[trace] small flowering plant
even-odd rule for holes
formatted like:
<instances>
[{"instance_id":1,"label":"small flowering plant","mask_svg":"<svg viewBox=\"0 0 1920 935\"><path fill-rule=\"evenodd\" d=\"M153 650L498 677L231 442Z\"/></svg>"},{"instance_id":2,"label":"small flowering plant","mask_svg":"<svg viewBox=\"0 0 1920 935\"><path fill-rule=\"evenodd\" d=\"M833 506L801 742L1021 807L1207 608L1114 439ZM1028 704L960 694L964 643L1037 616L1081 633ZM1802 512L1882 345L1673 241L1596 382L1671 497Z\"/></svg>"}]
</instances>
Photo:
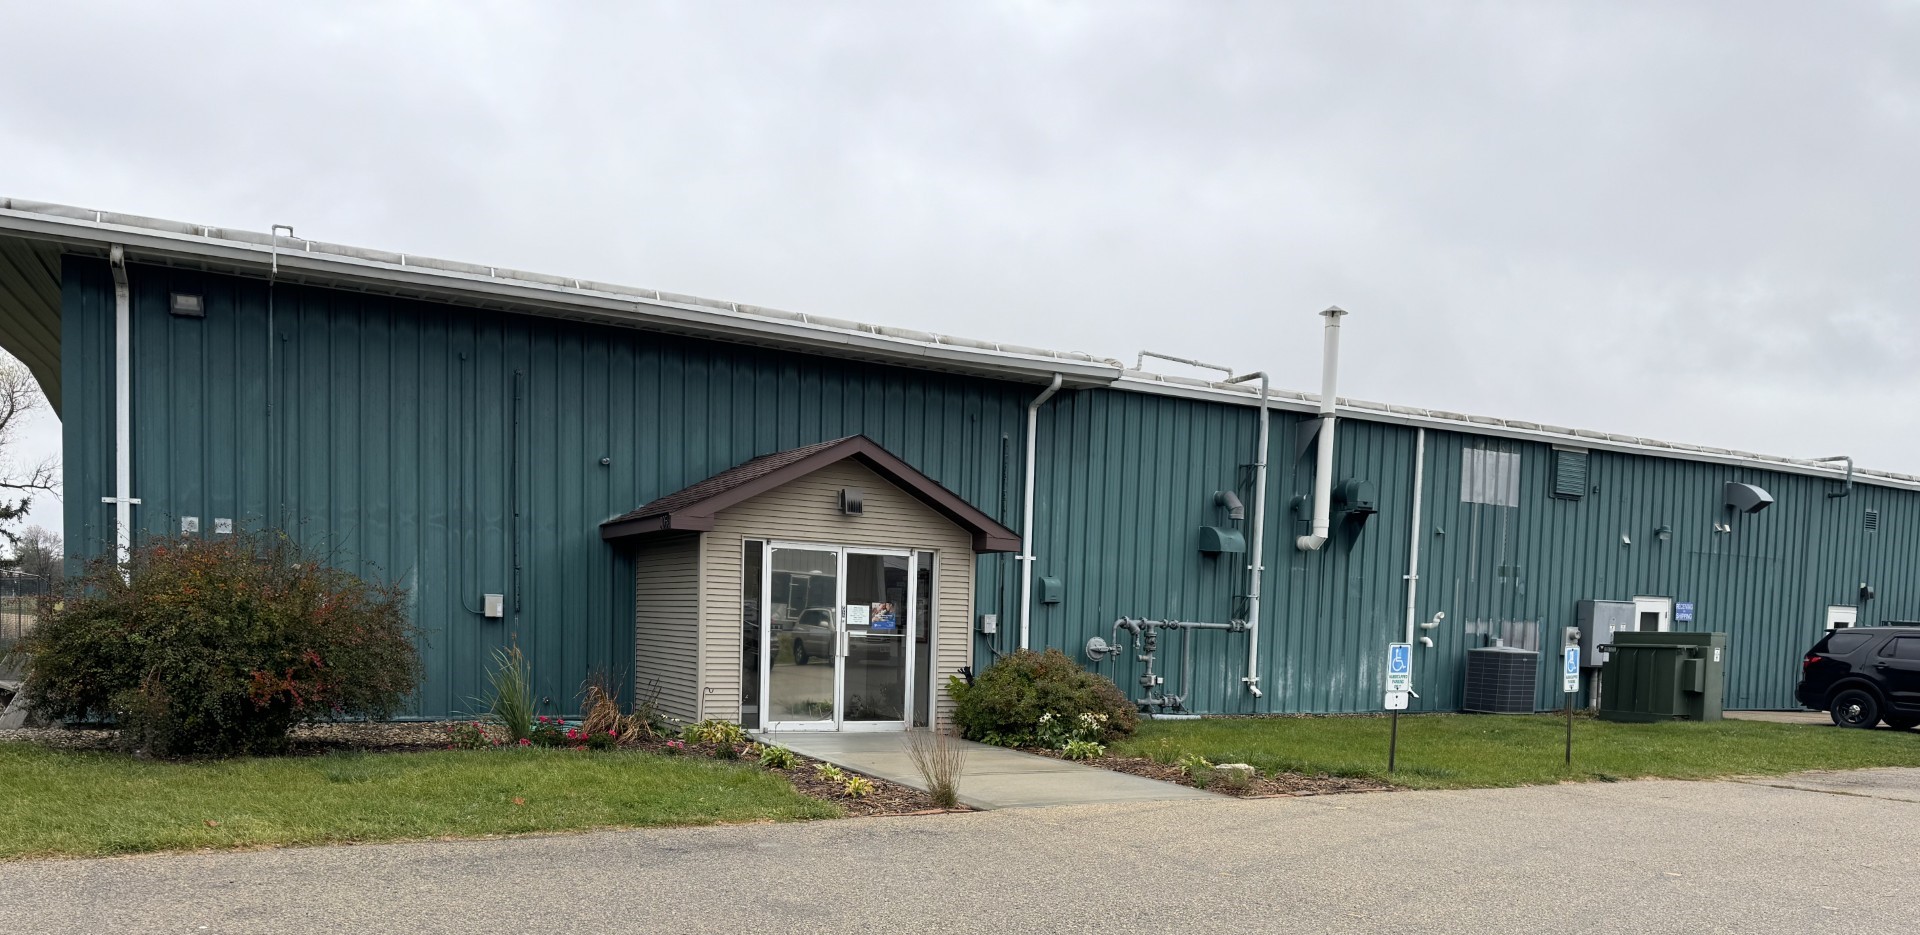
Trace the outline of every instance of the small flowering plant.
<instances>
[{"instance_id":1,"label":"small flowering plant","mask_svg":"<svg viewBox=\"0 0 1920 935\"><path fill-rule=\"evenodd\" d=\"M1035 734L1041 745L1051 749L1065 750L1072 744L1098 744L1107 733L1108 719L1106 715L1092 712L1084 712L1073 718L1060 717L1051 712L1042 713L1038 720Z\"/></svg>"},{"instance_id":2,"label":"small flowering plant","mask_svg":"<svg viewBox=\"0 0 1920 935\"><path fill-rule=\"evenodd\" d=\"M492 725L477 721L449 724L445 729L448 737L448 748L466 750L490 749L501 746L505 741L504 735Z\"/></svg>"},{"instance_id":3,"label":"small flowering plant","mask_svg":"<svg viewBox=\"0 0 1920 935\"><path fill-rule=\"evenodd\" d=\"M537 716L530 738L534 745L545 747L558 747L573 745L566 735L568 730L564 717L556 716Z\"/></svg>"},{"instance_id":4,"label":"small flowering plant","mask_svg":"<svg viewBox=\"0 0 1920 935\"><path fill-rule=\"evenodd\" d=\"M664 748L666 755L681 755L687 753L687 746L685 742L677 739L667 741Z\"/></svg>"}]
</instances>

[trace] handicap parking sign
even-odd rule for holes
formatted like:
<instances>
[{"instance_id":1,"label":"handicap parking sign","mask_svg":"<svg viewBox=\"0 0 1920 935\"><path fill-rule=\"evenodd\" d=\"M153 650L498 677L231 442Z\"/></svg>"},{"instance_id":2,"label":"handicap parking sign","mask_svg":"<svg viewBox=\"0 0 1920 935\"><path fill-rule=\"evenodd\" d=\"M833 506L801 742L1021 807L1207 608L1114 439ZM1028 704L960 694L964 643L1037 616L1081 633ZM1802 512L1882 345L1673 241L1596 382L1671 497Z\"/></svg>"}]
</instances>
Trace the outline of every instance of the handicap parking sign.
<instances>
[{"instance_id":1,"label":"handicap parking sign","mask_svg":"<svg viewBox=\"0 0 1920 935\"><path fill-rule=\"evenodd\" d=\"M1411 690L1411 643L1390 643L1387 660L1387 692L1405 692Z\"/></svg>"},{"instance_id":2,"label":"handicap parking sign","mask_svg":"<svg viewBox=\"0 0 1920 935\"><path fill-rule=\"evenodd\" d=\"M1580 650L1578 646L1571 646L1566 649L1563 673L1563 691L1569 693L1578 692L1580 669L1579 670Z\"/></svg>"}]
</instances>

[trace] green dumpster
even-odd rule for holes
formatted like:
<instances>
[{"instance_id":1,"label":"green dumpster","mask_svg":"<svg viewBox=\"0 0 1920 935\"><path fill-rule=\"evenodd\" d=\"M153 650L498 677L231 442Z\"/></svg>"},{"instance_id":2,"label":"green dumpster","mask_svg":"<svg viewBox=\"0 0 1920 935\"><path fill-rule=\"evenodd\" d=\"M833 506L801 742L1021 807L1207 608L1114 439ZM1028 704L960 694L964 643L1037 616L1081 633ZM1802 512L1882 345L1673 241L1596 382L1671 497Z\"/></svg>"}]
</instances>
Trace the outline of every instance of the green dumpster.
<instances>
[{"instance_id":1,"label":"green dumpster","mask_svg":"<svg viewBox=\"0 0 1920 935\"><path fill-rule=\"evenodd\" d=\"M1601 672L1600 719L1624 722L1654 722L1670 720L1722 720L1727 634L1719 632L1647 632L1619 631L1612 633L1610 651Z\"/></svg>"}]
</instances>

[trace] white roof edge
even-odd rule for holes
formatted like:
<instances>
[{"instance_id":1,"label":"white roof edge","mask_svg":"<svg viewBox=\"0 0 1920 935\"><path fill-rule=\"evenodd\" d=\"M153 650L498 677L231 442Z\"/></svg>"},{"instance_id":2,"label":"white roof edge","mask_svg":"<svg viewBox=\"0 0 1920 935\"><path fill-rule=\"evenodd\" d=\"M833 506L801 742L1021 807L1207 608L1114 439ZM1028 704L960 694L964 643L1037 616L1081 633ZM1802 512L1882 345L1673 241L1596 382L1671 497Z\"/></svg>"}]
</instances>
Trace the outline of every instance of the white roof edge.
<instances>
[{"instance_id":1,"label":"white roof edge","mask_svg":"<svg viewBox=\"0 0 1920 935\"><path fill-rule=\"evenodd\" d=\"M1071 384L1257 406L1257 386L1130 370L1120 361L1080 352L1058 351L930 333L659 291L281 236L277 253L282 277L352 285L398 285L429 294L514 305L563 317L646 327L877 358L936 369L955 369L1030 379L1061 373ZM136 257L213 261L247 267L267 267L275 239L268 234L0 197L0 231L75 245L121 244ZM1337 403L1344 417L1386 423L1835 478L1845 476L1840 465L1526 422L1342 398ZM1920 477L1855 467L1855 482L1920 491ZM1273 389L1268 400L1275 409L1317 412L1318 394Z\"/></svg>"},{"instance_id":2,"label":"white roof edge","mask_svg":"<svg viewBox=\"0 0 1920 935\"><path fill-rule=\"evenodd\" d=\"M1524 422L1383 404L1340 397L1335 408L1341 418L1520 440L1586 449L1763 469L1841 480L1846 474L1841 464L1742 452ZM1210 383L1184 378L1166 379L1131 369L1113 388L1249 406L1258 405L1258 391L1243 384ZM1855 467L1854 483L1920 491L1920 476ZM1318 412L1319 394L1275 390L1270 393L1270 408L1303 413Z\"/></svg>"}]
</instances>

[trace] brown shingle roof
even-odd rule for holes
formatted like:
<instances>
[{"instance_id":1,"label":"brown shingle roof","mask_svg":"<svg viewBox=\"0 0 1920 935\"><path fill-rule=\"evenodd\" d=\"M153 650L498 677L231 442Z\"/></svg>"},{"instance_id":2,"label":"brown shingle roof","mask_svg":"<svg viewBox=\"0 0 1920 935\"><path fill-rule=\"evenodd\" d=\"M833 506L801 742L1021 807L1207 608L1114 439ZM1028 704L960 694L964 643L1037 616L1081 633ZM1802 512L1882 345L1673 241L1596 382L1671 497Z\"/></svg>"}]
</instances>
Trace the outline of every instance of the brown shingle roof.
<instances>
[{"instance_id":1,"label":"brown shingle roof","mask_svg":"<svg viewBox=\"0 0 1920 935\"><path fill-rule=\"evenodd\" d=\"M712 529L718 512L842 460L855 459L971 533L975 552L1008 552L1020 549L1019 535L864 436L855 435L759 456L607 521L600 526L603 540L622 541L666 531Z\"/></svg>"}]
</instances>

